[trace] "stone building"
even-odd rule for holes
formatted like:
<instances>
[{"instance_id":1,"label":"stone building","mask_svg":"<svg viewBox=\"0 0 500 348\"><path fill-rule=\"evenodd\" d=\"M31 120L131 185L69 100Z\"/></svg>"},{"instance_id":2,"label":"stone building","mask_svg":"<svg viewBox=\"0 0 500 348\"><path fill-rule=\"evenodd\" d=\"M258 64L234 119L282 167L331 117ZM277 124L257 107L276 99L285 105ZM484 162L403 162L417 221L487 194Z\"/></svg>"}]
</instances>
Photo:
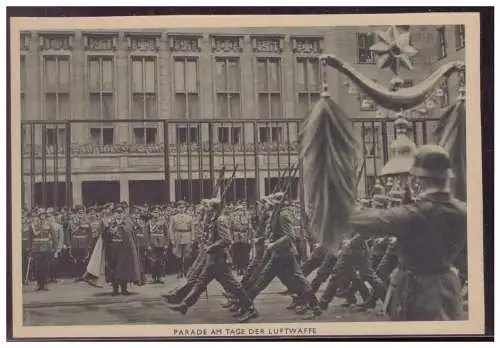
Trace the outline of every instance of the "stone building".
<instances>
[{"instance_id":1,"label":"stone building","mask_svg":"<svg viewBox=\"0 0 500 348\"><path fill-rule=\"evenodd\" d=\"M237 164L235 188L231 192L232 199L252 198L272 190L280 173L297 161L295 145L300 122L320 95L323 78L327 81L331 96L353 120L365 147L376 149L369 158L360 185L361 194L383 165L382 150L392 137L383 138L379 130L384 115L343 76L329 67L324 73L318 58L321 53L334 53L351 63L361 72L386 86L393 74L376 68L376 58L369 48L375 41L374 31L385 27L352 27L323 28L220 29L170 31L118 30L114 31L26 32L21 33L21 100L24 186L23 193L25 206L90 204L126 200L134 203L167 201L184 198L196 201L213 193L214 178L224 164L230 173ZM414 70L401 72L405 86L416 84L449 59L464 59L464 33L461 27L410 26L411 45L419 51L413 59ZM455 79L444 85L438 104L420 111L420 119L436 117L455 95L459 81ZM416 141L421 143L426 122L419 124ZM299 191L295 183L294 196Z\"/></svg>"}]
</instances>

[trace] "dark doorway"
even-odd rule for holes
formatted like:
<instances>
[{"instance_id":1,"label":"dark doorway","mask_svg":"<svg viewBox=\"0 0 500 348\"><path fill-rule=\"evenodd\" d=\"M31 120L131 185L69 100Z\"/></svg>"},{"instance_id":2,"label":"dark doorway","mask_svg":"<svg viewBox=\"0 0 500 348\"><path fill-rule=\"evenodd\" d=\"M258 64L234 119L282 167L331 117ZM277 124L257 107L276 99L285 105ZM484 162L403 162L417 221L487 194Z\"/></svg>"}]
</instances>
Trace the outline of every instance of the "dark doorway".
<instances>
[{"instance_id":1,"label":"dark doorway","mask_svg":"<svg viewBox=\"0 0 500 348\"><path fill-rule=\"evenodd\" d=\"M159 204L163 204L167 202L169 198L168 186L166 185L164 180L130 180L128 186L129 184L129 189L130 205L142 205L146 203L150 205Z\"/></svg>"},{"instance_id":2,"label":"dark doorway","mask_svg":"<svg viewBox=\"0 0 500 348\"><path fill-rule=\"evenodd\" d=\"M34 205L41 207L52 207L57 208L71 205L71 202L66 202L66 192L67 186L66 182L46 182L44 183L35 183L34 192ZM70 197L72 197L72 187L70 182L69 185Z\"/></svg>"},{"instance_id":3,"label":"dark doorway","mask_svg":"<svg viewBox=\"0 0 500 348\"><path fill-rule=\"evenodd\" d=\"M112 203L116 203L120 202L120 181L86 181L82 183L82 192L83 204L88 207L94 205L101 205L112 202Z\"/></svg>"},{"instance_id":4,"label":"dark doorway","mask_svg":"<svg viewBox=\"0 0 500 348\"><path fill-rule=\"evenodd\" d=\"M279 191L285 189L286 179L282 179L275 177L271 177L273 178L265 178L265 194L267 195L273 192L275 188ZM291 179L292 181L290 185L289 197L293 199L298 199L298 188L299 178L295 178L297 177Z\"/></svg>"},{"instance_id":5,"label":"dark doorway","mask_svg":"<svg viewBox=\"0 0 500 348\"><path fill-rule=\"evenodd\" d=\"M212 180L208 179L191 179L193 180L185 179L181 179L179 180L175 180L175 197L176 201L183 200L196 204L200 203L202 198L209 198L213 197L213 184Z\"/></svg>"}]
</instances>

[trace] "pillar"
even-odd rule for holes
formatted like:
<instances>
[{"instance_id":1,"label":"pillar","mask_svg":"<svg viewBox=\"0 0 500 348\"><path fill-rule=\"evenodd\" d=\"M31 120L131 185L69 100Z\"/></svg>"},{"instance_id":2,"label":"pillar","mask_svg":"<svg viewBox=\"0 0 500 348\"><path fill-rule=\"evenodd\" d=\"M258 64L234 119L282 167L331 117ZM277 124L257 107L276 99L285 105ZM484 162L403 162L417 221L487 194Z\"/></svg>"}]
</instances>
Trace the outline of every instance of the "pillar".
<instances>
[{"instance_id":1,"label":"pillar","mask_svg":"<svg viewBox=\"0 0 500 348\"><path fill-rule=\"evenodd\" d=\"M128 178L124 177L126 178L121 177L123 178L120 178L120 201L124 201L129 202L129 183Z\"/></svg>"},{"instance_id":2,"label":"pillar","mask_svg":"<svg viewBox=\"0 0 500 348\"><path fill-rule=\"evenodd\" d=\"M82 186L82 182L81 179L77 176L73 176L72 181L72 188L73 204L74 206L83 204Z\"/></svg>"}]
</instances>

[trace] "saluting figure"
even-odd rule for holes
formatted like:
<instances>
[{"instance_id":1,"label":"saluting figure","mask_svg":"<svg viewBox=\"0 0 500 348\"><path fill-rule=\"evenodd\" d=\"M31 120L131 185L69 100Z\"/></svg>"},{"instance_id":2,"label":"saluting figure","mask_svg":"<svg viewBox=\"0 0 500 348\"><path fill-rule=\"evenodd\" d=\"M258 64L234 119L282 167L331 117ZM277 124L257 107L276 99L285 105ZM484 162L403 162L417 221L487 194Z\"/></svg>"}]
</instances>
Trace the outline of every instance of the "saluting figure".
<instances>
[{"instance_id":1,"label":"saluting figure","mask_svg":"<svg viewBox=\"0 0 500 348\"><path fill-rule=\"evenodd\" d=\"M384 211L363 211L351 219L351 226L355 232L367 237L388 234L398 238L399 263L392 275L386 302L386 311L392 320L413 321L462 320L462 301L459 277L451 265L466 244L467 222L466 204L454 198L449 191L449 180L452 175L449 156L441 147L434 145L425 145L417 150L410 173L418 180L421 191L414 203L389 208Z\"/></svg>"},{"instance_id":2,"label":"saluting figure","mask_svg":"<svg viewBox=\"0 0 500 348\"><path fill-rule=\"evenodd\" d=\"M37 282L37 291L43 290L47 290L46 285L48 280L50 263L52 259L58 257L63 245L63 235L62 226L47 219L47 215L45 209L40 209L38 213L39 217L37 221L32 224L31 232L29 235L29 241L28 243L33 265L33 270L34 276Z\"/></svg>"}]
</instances>

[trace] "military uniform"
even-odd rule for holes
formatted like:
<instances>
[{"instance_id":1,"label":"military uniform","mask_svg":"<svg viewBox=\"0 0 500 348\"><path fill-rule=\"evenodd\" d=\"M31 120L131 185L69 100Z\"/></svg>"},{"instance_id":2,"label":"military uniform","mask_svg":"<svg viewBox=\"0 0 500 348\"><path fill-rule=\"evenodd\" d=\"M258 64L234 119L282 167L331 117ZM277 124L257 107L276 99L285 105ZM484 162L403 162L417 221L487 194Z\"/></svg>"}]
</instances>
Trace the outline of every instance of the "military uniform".
<instances>
[{"instance_id":1,"label":"military uniform","mask_svg":"<svg viewBox=\"0 0 500 348\"><path fill-rule=\"evenodd\" d=\"M71 223L71 237L69 245L71 249L71 254L73 257L74 262L73 277L79 278L84 274L87 260L91 251L93 242L91 225L84 213L84 208L80 206L75 209L75 213L79 213L73 219Z\"/></svg>"},{"instance_id":2,"label":"military uniform","mask_svg":"<svg viewBox=\"0 0 500 348\"><path fill-rule=\"evenodd\" d=\"M231 254L236 270L239 275L242 275L248 266L250 259L251 244L249 242L249 233L250 225L247 211L240 206L233 214L231 223L232 225L233 239L233 243L231 247Z\"/></svg>"},{"instance_id":3,"label":"military uniform","mask_svg":"<svg viewBox=\"0 0 500 348\"><path fill-rule=\"evenodd\" d=\"M268 233L266 237L267 252L270 254L270 258L260 275L255 285L250 288L249 292L249 296L253 299L266 288L275 277L278 277L283 284L293 293L297 294L313 311L312 315L319 315L318 302L309 284L301 271L297 261L297 252L291 230L291 218L289 212L282 210L270 219L269 223L271 224L267 229ZM280 196L276 195L270 197L270 204L273 206L281 200Z\"/></svg>"},{"instance_id":4,"label":"military uniform","mask_svg":"<svg viewBox=\"0 0 500 348\"><path fill-rule=\"evenodd\" d=\"M124 296L129 294L127 287L130 282L141 284L143 279L143 271L140 262L134 229L133 222L129 216L122 215L124 210L120 207L117 207L114 212L117 213L112 220L106 220L104 226L103 237L105 241L106 253L106 264L105 269L106 281L111 283L113 288L113 295L118 295L119 288L121 288L121 292Z\"/></svg>"},{"instance_id":5,"label":"military uniform","mask_svg":"<svg viewBox=\"0 0 500 348\"><path fill-rule=\"evenodd\" d=\"M62 228L59 224L49 221L46 217L46 212L42 210L39 212L40 218L37 222L32 224L31 232L29 235L29 243L33 265L33 270L34 276L37 282L37 290L46 290L46 285L48 280L50 263L53 258L57 258L62 248L63 242L63 235Z\"/></svg>"},{"instance_id":6,"label":"military uniform","mask_svg":"<svg viewBox=\"0 0 500 348\"><path fill-rule=\"evenodd\" d=\"M173 253L180 261L180 269L178 275L180 277L186 276L187 270L184 263L189 248L192 244L194 240L194 235L193 220L192 216L182 211L181 212L172 216L170 220L169 230L170 238L173 248ZM184 202L180 202L181 210L184 206Z\"/></svg>"},{"instance_id":7,"label":"military uniform","mask_svg":"<svg viewBox=\"0 0 500 348\"><path fill-rule=\"evenodd\" d=\"M148 238L148 249L150 254L151 266L151 272L154 283L162 283L164 282L160 279L165 276L165 266L167 249L169 244L167 231L165 221L159 217L159 206L153 207L153 215L152 219L148 221L146 227L147 231L146 234Z\"/></svg>"},{"instance_id":8,"label":"military uniform","mask_svg":"<svg viewBox=\"0 0 500 348\"><path fill-rule=\"evenodd\" d=\"M238 299L241 308L243 308L246 315L245 321L256 315L252 302L241 286L232 275L230 267L226 260L227 254L226 249L230 242L229 226L222 219L218 218L217 220L211 220L208 228L207 247L205 251L207 255L207 261L194 287L180 305L171 307L173 309L185 314L189 308L195 304L210 282L214 279L220 283L224 289ZM214 214L220 201L212 201L213 209L212 214Z\"/></svg>"},{"instance_id":9,"label":"military uniform","mask_svg":"<svg viewBox=\"0 0 500 348\"><path fill-rule=\"evenodd\" d=\"M451 265L466 244L467 224L467 212L465 204L453 198L445 188L446 182L451 175L449 156L441 147L433 145L426 145L417 150L410 174L417 177L422 185L422 192L414 203L391 208L384 211L368 211L353 217L350 222L353 230L366 237L387 234L397 237L398 241L399 262L398 266L391 276L391 284L389 288L386 303L386 310L392 320L415 321L446 320L462 320L462 301L458 276ZM426 180L430 176L434 181ZM440 187L435 182L440 182Z\"/></svg>"},{"instance_id":10,"label":"military uniform","mask_svg":"<svg viewBox=\"0 0 500 348\"><path fill-rule=\"evenodd\" d=\"M145 216L140 212L138 211L130 216L133 222L135 237L136 235L137 246L140 260L144 273L146 274L151 272L150 261L148 255L148 250L149 242L147 234L147 226L148 222L145 220Z\"/></svg>"}]
</instances>

